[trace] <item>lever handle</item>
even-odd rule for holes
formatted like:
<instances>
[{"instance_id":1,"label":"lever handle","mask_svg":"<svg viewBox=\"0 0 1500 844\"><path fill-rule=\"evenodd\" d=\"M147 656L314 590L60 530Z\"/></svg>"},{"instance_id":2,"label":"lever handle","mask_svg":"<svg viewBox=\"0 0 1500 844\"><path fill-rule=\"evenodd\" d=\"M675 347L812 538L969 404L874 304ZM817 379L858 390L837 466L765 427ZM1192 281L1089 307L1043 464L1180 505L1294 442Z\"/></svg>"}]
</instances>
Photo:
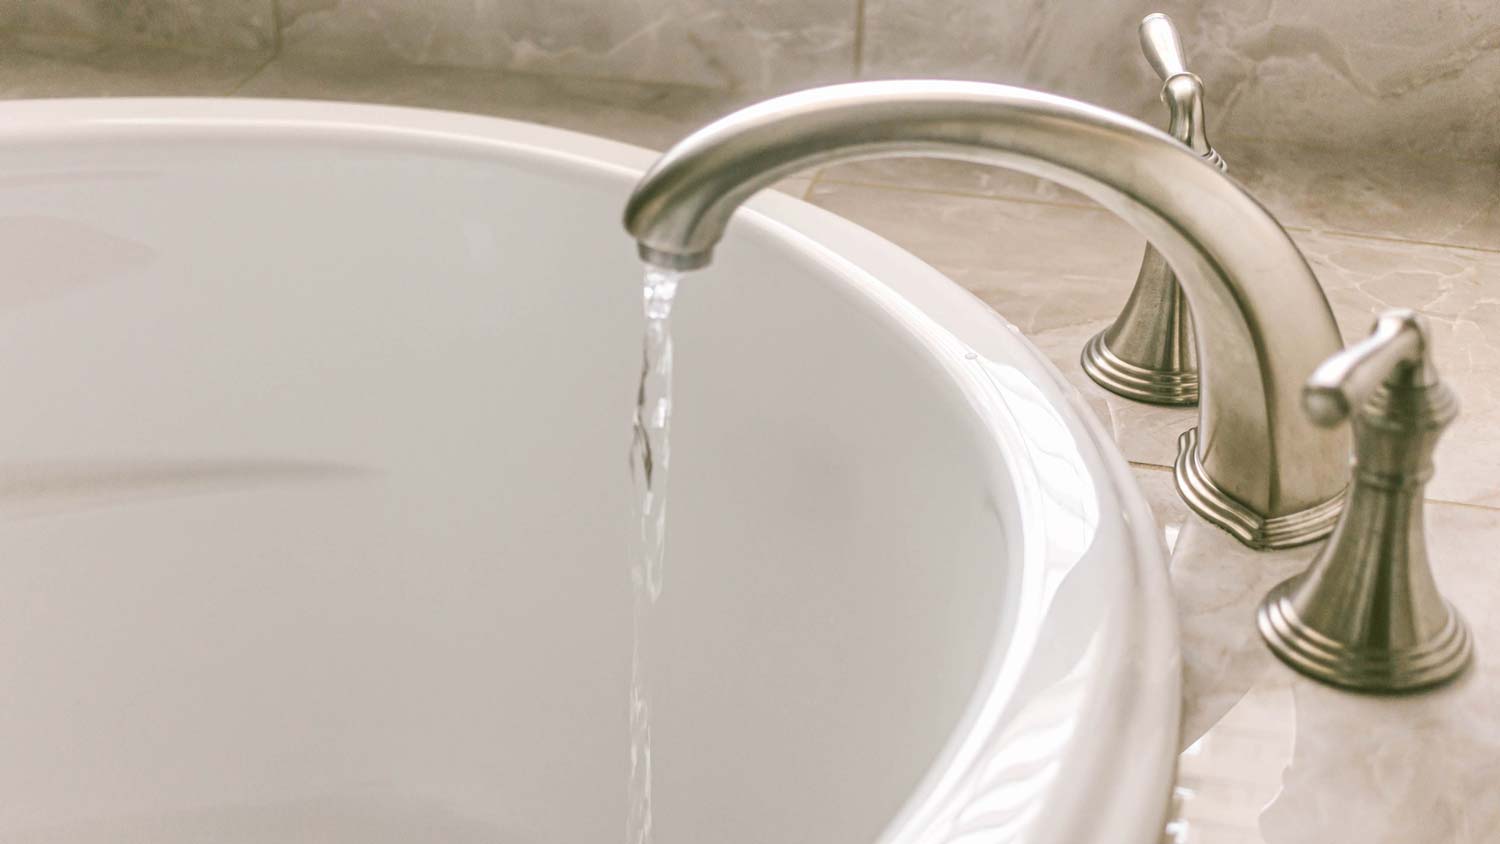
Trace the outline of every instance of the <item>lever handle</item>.
<instances>
[{"instance_id":1,"label":"lever handle","mask_svg":"<svg viewBox=\"0 0 1500 844\"><path fill-rule=\"evenodd\" d=\"M1383 312L1370 336L1333 355L1317 368L1304 388L1304 407L1316 423L1330 426L1350 417L1354 433L1350 483L1338 523L1330 539L1307 570L1274 588L1257 611L1257 624L1264 639L1277 656L1299 672L1332 685L1368 692L1408 692L1440 685L1461 673L1472 660L1472 639L1464 620L1439 592L1432 572L1424 529L1424 491L1435 470L1432 458L1442 432L1458 415L1457 397L1434 373L1426 327L1416 313L1405 309Z\"/></svg>"},{"instance_id":2,"label":"lever handle","mask_svg":"<svg viewBox=\"0 0 1500 844\"><path fill-rule=\"evenodd\" d=\"M1221 169L1225 169L1224 161L1213 148L1207 137L1203 103L1204 91L1201 79L1187 69L1185 56L1179 33L1169 17L1162 13L1153 13L1146 16L1139 25L1139 35L1145 57L1164 82L1161 93L1162 100L1168 105L1170 114L1169 133Z\"/></svg>"},{"instance_id":3,"label":"lever handle","mask_svg":"<svg viewBox=\"0 0 1500 844\"><path fill-rule=\"evenodd\" d=\"M1365 404L1373 392L1383 384L1393 387L1421 387L1435 385L1437 377L1428 357L1428 344L1423 320L1414 312L1405 308L1384 312L1378 319L1371 335L1330 357L1316 369L1304 387L1303 398L1304 407L1314 422L1325 427L1337 425Z\"/></svg>"},{"instance_id":4,"label":"lever handle","mask_svg":"<svg viewBox=\"0 0 1500 844\"><path fill-rule=\"evenodd\" d=\"M1139 26L1139 35L1144 56L1164 82L1179 74L1188 73L1184 51L1178 31L1168 16L1162 13L1153 13L1144 17Z\"/></svg>"}]
</instances>

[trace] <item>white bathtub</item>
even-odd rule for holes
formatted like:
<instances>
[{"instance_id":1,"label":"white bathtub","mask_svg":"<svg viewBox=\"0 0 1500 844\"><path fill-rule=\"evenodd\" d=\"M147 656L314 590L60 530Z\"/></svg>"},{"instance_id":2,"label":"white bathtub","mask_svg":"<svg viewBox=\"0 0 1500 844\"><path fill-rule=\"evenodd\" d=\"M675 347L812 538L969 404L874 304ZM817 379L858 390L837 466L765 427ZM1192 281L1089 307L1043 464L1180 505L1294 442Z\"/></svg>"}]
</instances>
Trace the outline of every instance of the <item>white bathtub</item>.
<instances>
[{"instance_id":1,"label":"white bathtub","mask_svg":"<svg viewBox=\"0 0 1500 844\"><path fill-rule=\"evenodd\" d=\"M193 100L17 102L0 106L0 384L0 837L11 844L323 844L621 842L624 833L630 631L628 441L639 338L639 270L617 217L648 152L537 126L435 112L317 103ZM656 823L658 844L804 842L1155 842L1167 802L1177 730L1178 657L1160 539L1123 462L1058 374L1004 321L925 265L869 233L793 199L764 194L735 222L713 268L686 279L679 297L673 498L656 659Z\"/></svg>"}]
</instances>

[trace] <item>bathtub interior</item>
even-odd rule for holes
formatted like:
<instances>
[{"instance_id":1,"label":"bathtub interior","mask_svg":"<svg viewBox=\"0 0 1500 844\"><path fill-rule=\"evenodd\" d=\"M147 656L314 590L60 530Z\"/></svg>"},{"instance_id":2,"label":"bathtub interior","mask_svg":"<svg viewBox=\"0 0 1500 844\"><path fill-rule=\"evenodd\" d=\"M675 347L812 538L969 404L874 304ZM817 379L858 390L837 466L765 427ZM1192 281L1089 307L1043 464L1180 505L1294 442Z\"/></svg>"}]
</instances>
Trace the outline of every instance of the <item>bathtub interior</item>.
<instances>
[{"instance_id":1,"label":"bathtub interior","mask_svg":"<svg viewBox=\"0 0 1500 844\"><path fill-rule=\"evenodd\" d=\"M37 842L573 842L618 840L624 828L630 635L628 420L639 363L639 268L617 220L631 175L517 149L425 149L382 141L217 134L8 143L0 174L0 373L10 411L0 415L0 795L0 840ZM829 264L765 228L737 222L714 267L685 280L676 317L678 388L665 588L649 641L656 670L655 756L658 842L874 841L938 755L1015 612L1019 519L1002 458L938 360Z\"/></svg>"}]
</instances>

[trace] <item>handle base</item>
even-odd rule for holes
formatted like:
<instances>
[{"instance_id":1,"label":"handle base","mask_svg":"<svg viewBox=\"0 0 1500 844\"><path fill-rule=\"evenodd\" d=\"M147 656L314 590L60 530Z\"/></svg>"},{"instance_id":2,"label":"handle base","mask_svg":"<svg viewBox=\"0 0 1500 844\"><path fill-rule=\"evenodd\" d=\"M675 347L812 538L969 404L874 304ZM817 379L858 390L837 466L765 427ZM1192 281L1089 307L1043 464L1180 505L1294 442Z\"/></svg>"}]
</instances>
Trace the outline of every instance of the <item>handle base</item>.
<instances>
[{"instance_id":1,"label":"handle base","mask_svg":"<svg viewBox=\"0 0 1500 844\"><path fill-rule=\"evenodd\" d=\"M1107 345L1106 331L1101 331L1089 340L1081 355L1081 364L1084 371L1093 381L1116 395L1136 401L1165 406L1196 406L1199 399L1199 380L1197 369L1151 368L1134 365L1116 355Z\"/></svg>"},{"instance_id":2,"label":"handle base","mask_svg":"<svg viewBox=\"0 0 1500 844\"><path fill-rule=\"evenodd\" d=\"M1329 535L1337 524L1345 502L1347 490L1326 501L1298 511L1267 517L1255 512L1222 490L1205 469L1198 451L1198 429L1194 427L1183 433L1178 440L1179 451L1174 466L1174 480L1179 494L1194 512L1207 521L1225 530L1249 547L1259 550L1283 549L1308 544Z\"/></svg>"},{"instance_id":3,"label":"handle base","mask_svg":"<svg viewBox=\"0 0 1500 844\"><path fill-rule=\"evenodd\" d=\"M1449 683L1462 674L1472 661L1472 637L1466 624L1450 604L1442 603L1447 615L1431 638L1392 650L1359 642L1344 642L1328 637L1299 617L1296 608L1296 596L1303 579L1300 575L1283 582L1270 593L1257 611L1257 623L1262 636L1273 653L1290 667L1311 678L1346 690L1380 694L1400 694L1427 690Z\"/></svg>"}]
</instances>

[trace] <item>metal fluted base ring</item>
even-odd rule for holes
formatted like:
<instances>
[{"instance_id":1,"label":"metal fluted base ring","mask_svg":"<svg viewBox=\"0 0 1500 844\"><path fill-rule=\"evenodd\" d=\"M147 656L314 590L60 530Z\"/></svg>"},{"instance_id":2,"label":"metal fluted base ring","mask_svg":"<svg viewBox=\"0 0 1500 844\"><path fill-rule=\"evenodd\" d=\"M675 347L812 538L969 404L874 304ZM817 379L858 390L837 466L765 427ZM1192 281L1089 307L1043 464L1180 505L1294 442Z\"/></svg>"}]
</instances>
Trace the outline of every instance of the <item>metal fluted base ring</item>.
<instances>
[{"instance_id":1,"label":"metal fluted base ring","mask_svg":"<svg viewBox=\"0 0 1500 844\"><path fill-rule=\"evenodd\" d=\"M1298 617L1290 597L1300 576L1285 581L1272 590L1258 610L1257 621L1261 634L1271 649L1282 661L1303 674L1333 685L1357 691L1398 693L1422 690L1448 682L1462 672L1472 658L1472 641L1467 626L1449 605L1447 624L1428 641L1404 650L1363 649L1329 638L1306 624Z\"/></svg>"},{"instance_id":2,"label":"metal fluted base ring","mask_svg":"<svg viewBox=\"0 0 1500 844\"><path fill-rule=\"evenodd\" d=\"M1197 405L1199 398L1199 380L1197 371L1159 370L1144 368L1121 359L1108 349L1104 339L1104 332L1099 332L1086 344L1081 357L1082 367L1092 380L1114 393L1130 399L1160 405Z\"/></svg>"},{"instance_id":3,"label":"metal fluted base ring","mask_svg":"<svg viewBox=\"0 0 1500 844\"><path fill-rule=\"evenodd\" d=\"M1198 515L1229 532L1247 546L1257 549L1275 549L1293 547L1320 539L1331 533L1336 524L1345 499L1345 493L1302 511L1269 518L1254 512L1226 493L1208 476L1199 457L1197 447L1197 427L1183 433L1178 440L1179 449L1174 468L1176 486L1183 499Z\"/></svg>"}]
</instances>

